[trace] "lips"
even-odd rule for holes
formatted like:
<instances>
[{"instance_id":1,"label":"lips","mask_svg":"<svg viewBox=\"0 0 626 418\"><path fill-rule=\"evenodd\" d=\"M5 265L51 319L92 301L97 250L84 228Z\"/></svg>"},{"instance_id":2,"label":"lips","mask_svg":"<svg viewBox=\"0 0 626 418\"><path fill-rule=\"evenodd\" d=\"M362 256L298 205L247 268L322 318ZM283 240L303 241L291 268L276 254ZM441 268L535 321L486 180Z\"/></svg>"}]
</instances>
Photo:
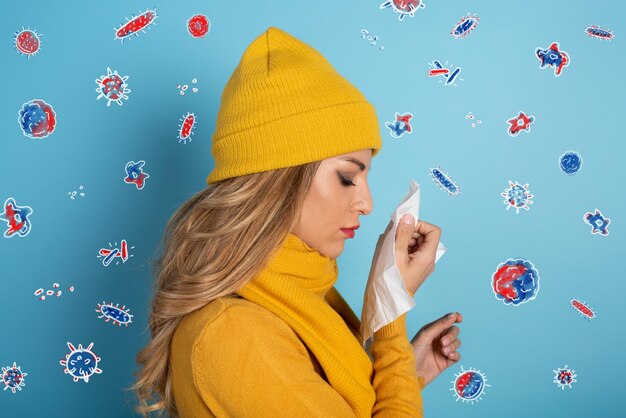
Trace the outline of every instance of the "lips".
<instances>
[{"instance_id":1,"label":"lips","mask_svg":"<svg viewBox=\"0 0 626 418\"><path fill-rule=\"evenodd\" d=\"M353 230L357 228L351 229L343 229L343 228L340 230L350 238L354 238L355 232Z\"/></svg>"}]
</instances>

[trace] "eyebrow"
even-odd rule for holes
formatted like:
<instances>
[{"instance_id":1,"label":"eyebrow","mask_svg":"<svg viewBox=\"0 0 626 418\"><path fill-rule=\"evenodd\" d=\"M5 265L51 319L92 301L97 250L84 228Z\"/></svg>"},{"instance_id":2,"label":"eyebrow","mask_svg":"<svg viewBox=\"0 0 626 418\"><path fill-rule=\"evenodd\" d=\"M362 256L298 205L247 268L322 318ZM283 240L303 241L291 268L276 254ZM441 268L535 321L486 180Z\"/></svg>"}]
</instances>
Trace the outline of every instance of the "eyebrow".
<instances>
[{"instance_id":1,"label":"eyebrow","mask_svg":"<svg viewBox=\"0 0 626 418\"><path fill-rule=\"evenodd\" d=\"M359 166L360 170L363 171L364 171L366 167L364 163L357 159L349 156L345 157L342 157L342 159L353 163ZM370 164L370 168L371 170L371 166Z\"/></svg>"}]
</instances>

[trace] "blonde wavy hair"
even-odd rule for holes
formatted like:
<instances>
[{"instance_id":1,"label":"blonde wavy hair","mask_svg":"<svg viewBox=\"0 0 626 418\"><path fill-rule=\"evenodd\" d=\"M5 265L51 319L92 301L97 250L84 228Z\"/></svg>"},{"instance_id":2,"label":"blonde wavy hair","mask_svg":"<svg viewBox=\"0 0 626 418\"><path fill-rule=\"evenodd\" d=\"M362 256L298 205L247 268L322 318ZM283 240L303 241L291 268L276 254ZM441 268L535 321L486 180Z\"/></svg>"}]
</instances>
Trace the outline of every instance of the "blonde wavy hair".
<instances>
[{"instance_id":1,"label":"blonde wavy hair","mask_svg":"<svg viewBox=\"0 0 626 418\"><path fill-rule=\"evenodd\" d=\"M136 360L140 367L135 374L137 381L129 388L138 398L138 406L134 409L144 417L157 410L160 416L166 410L173 418L178 416L171 385L170 345L177 326L184 316L201 308L217 298L233 294L256 275L267 263L271 254L297 224L304 200L321 161L311 163L231 178L211 184L181 205L168 221L162 241L162 253L153 265L156 271L155 292L148 323L152 339L137 353Z\"/></svg>"}]
</instances>

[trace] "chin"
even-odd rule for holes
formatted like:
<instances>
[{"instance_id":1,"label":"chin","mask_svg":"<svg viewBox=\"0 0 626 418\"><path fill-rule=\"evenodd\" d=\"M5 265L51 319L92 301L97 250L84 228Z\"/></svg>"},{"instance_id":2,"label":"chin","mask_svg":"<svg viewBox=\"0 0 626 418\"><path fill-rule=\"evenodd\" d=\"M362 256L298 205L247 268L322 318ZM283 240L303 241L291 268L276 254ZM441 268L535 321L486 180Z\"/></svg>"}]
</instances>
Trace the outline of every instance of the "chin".
<instances>
[{"instance_id":1,"label":"chin","mask_svg":"<svg viewBox=\"0 0 626 418\"><path fill-rule=\"evenodd\" d=\"M340 256L344 249L344 243L343 241L339 244L334 246L330 246L324 249L324 251L320 251L320 253L332 259L336 259Z\"/></svg>"}]
</instances>

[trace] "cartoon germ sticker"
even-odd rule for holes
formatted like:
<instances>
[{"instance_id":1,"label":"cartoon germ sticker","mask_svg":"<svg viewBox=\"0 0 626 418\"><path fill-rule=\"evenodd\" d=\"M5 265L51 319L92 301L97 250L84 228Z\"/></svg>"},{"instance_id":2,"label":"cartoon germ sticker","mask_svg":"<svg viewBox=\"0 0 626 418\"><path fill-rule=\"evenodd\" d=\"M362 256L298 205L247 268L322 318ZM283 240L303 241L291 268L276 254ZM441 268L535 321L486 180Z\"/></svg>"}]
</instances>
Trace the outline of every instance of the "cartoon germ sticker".
<instances>
[{"instance_id":1,"label":"cartoon germ sticker","mask_svg":"<svg viewBox=\"0 0 626 418\"><path fill-rule=\"evenodd\" d=\"M581 317L585 317L589 320L596 318L596 313L584 302L578 299L574 298L569 301L570 306L577 312L579 313Z\"/></svg>"},{"instance_id":2,"label":"cartoon germ sticker","mask_svg":"<svg viewBox=\"0 0 626 418\"><path fill-rule=\"evenodd\" d=\"M433 60L431 64L430 62L428 66L433 68L429 70L428 76L431 77L443 76L446 80L445 82L445 86L453 85L456 86L458 85L453 82L457 78L461 71L461 67L458 67L452 70L452 65L448 68L448 64L447 60L444 66L437 60ZM463 82L463 79L459 78L457 79ZM438 80L438 82L442 83L442 80Z\"/></svg>"},{"instance_id":3,"label":"cartoon germ sticker","mask_svg":"<svg viewBox=\"0 0 626 418\"><path fill-rule=\"evenodd\" d=\"M177 87L181 96L185 96L187 89L188 91L189 85L185 84L184 85L178 84ZM192 91L197 94L198 88L192 86ZM195 77L192 81L192 85L194 85L197 83L197 79Z\"/></svg>"},{"instance_id":4,"label":"cartoon germ sticker","mask_svg":"<svg viewBox=\"0 0 626 418\"><path fill-rule=\"evenodd\" d=\"M24 379L29 373L22 372L20 366L17 366L15 361L12 366L2 367L2 381L4 385L4 390L10 389L12 393L16 393L16 389L17 390L21 391L23 386L25 386Z\"/></svg>"},{"instance_id":5,"label":"cartoon germ sticker","mask_svg":"<svg viewBox=\"0 0 626 418\"><path fill-rule=\"evenodd\" d=\"M38 139L42 139L53 133L56 127L57 120L55 111L52 106L41 99L34 99L24 103L18 113L18 122L23 134L29 138Z\"/></svg>"},{"instance_id":6,"label":"cartoon germ sticker","mask_svg":"<svg viewBox=\"0 0 626 418\"><path fill-rule=\"evenodd\" d=\"M120 248L117 248L117 241L114 245L109 242L109 248L101 248L99 251L98 258L102 258L102 262L105 267L109 265L114 259L119 258L124 263L131 257L133 257L129 250L135 248L134 246L128 247L127 241L122 238ZM116 264L119 264L119 259Z\"/></svg>"},{"instance_id":7,"label":"cartoon germ sticker","mask_svg":"<svg viewBox=\"0 0 626 418\"><path fill-rule=\"evenodd\" d=\"M373 36L369 34L369 33L366 29L362 29L361 32L362 33L361 38L366 40L369 41L371 46L376 46L378 39L379 41L379 36L377 35ZM378 50L383 50L385 46L380 45Z\"/></svg>"},{"instance_id":8,"label":"cartoon germ sticker","mask_svg":"<svg viewBox=\"0 0 626 418\"><path fill-rule=\"evenodd\" d=\"M60 364L65 367L64 372L65 374L69 374L73 377L74 383L81 379L86 383L88 383L90 378L94 373L99 374L104 371L97 367L101 359L91 350L94 344L92 341L87 348L83 348L80 343L76 349L70 342L67 342L70 352L66 354L65 359L60 360Z\"/></svg>"},{"instance_id":9,"label":"cartoon germ sticker","mask_svg":"<svg viewBox=\"0 0 626 418\"><path fill-rule=\"evenodd\" d=\"M391 7L394 13L399 13L399 20L402 21L406 16L413 17L416 11L421 8L426 7L422 0L387 0L380 5L378 9L383 9Z\"/></svg>"},{"instance_id":10,"label":"cartoon germ sticker","mask_svg":"<svg viewBox=\"0 0 626 418\"><path fill-rule=\"evenodd\" d=\"M389 128L392 137L398 138L402 136L406 133L411 134L412 132L412 128L410 124L410 121L413 116L412 113L408 113L402 114L395 112L395 122L386 122L385 124L387 128Z\"/></svg>"},{"instance_id":11,"label":"cartoon germ sticker","mask_svg":"<svg viewBox=\"0 0 626 418\"><path fill-rule=\"evenodd\" d=\"M574 151L568 151L559 157L559 166L562 172L568 175L573 175L580 171L583 161L582 156L578 152Z\"/></svg>"},{"instance_id":12,"label":"cartoon germ sticker","mask_svg":"<svg viewBox=\"0 0 626 418\"><path fill-rule=\"evenodd\" d=\"M585 33L590 37L591 37L603 40L612 40L614 37L613 31L608 29L602 28L596 25L592 25L585 28Z\"/></svg>"},{"instance_id":13,"label":"cartoon germ sticker","mask_svg":"<svg viewBox=\"0 0 626 418\"><path fill-rule=\"evenodd\" d=\"M103 97L107 100L107 106L110 106L111 102L116 102L119 106L123 105L122 99L128 100L128 95L131 91L128 87L127 82L128 76L120 76L116 70L112 72L110 68L107 67L107 74L102 76L98 79L95 80L98 87L95 91L99 93L97 100Z\"/></svg>"},{"instance_id":14,"label":"cartoon germ sticker","mask_svg":"<svg viewBox=\"0 0 626 418\"><path fill-rule=\"evenodd\" d=\"M85 193L83 191L84 188L83 185L80 185L79 188L80 193L76 191L68 192L68 194L72 200L75 200L75 198L78 194L81 198L85 196Z\"/></svg>"},{"instance_id":15,"label":"cartoon germ sticker","mask_svg":"<svg viewBox=\"0 0 626 418\"><path fill-rule=\"evenodd\" d=\"M181 118L180 122L181 122L178 128L178 136L179 142L183 142L185 145L187 141L191 142L191 137L195 131L196 123L196 118L194 114L189 112Z\"/></svg>"},{"instance_id":16,"label":"cartoon germ sticker","mask_svg":"<svg viewBox=\"0 0 626 418\"><path fill-rule=\"evenodd\" d=\"M553 42L547 49L537 48L535 52L537 57L540 61L540 65L539 68L543 68L547 67L554 68L556 77L560 76L563 68L568 67L571 61L568 54L566 52L559 50L559 42Z\"/></svg>"},{"instance_id":17,"label":"cartoon germ sticker","mask_svg":"<svg viewBox=\"0 0 626 418\"><path fill-rule=\"evenodd\" d=\"M145 186L145 180L149 178L149 174L143 171L143 167L146 161L139 161L135 163L134 161L129 161L126 165L125 169L126 173L126 177L124 179L125 183L135 184L137 189L140 190Z\"/></svg>"},{"instance_id":18,"label":"cartoon germ sticker","mask_svg":"<svg viewBox=\"0 0 626 418\"><path fill-rule=\"evenodd\" d=\"M604 217L600 211L596 208L594 213L588 212L583 216L583 220L587 223L592 227L591 234L600 234L603 236L608 236L609 234L608 226L610 222L610 218Z\"/></svg>"},{"instance_id":19,"label":"cartoon germ sticker","mask_svg":"<svg viewBox=\"0 0 626 418\"><path fill-rule=\"evenodd\" d=\"M14 46L19 54L26 55L28 60L32 56L36 55L40 50L42 43L40 38L44 35L43 34L39 34L34 30L29 29L31 28L26 29L22 27L21 31L16 31L14 34Z\"/></svg>"},{"instance_id":20,"label":"cartoon germ sticker","mask_svg":"<svg viewBox=\"0 0 626 418\"><path fill-rule=\"evenodd\" d=\"M201 14L197 14L188 19L187 24L187 29L190 35L195 38L201 38L207 35L210 29L210 22L206 15Z\"/></svg>"},{"instance_id":21,"label":"cartoon germ sticker","mask_svg":"<svg viewBox=\"0 0 626 418\"><path fill-rule=\"evenodd\" d=\"M530 132L531 126L535 119L535 116L527 116L523 111L519 111L518 116L512 118L507 120L507 122L509 125L508 132L509 136L514 137L518 135L522 131Z\"/></svg>"},{"instance_id":22,"label":"cartoon germ sticker","mask_svg":"<svg viewBox=\"0 0 626 418\"><path fill-rule=\"evenodd\" d=\"M4 231L4 238L10 238L16 235L22 237L27 236L31 230L30 216L33 212L32 208L28 206L18 206L14 198L10 197L5 200L3 207L4 211L0 215L0 219L6 221L8 229Z\"/></svg>"},{"instance_id":23,"label":"cartoon germ sticker","mask_svg":"<svg viewBox=\"0 0 626 418\"><path fill-rule=\"evenodd\" d=\"M455 38L463 38L467 37L472 30L476 28L479 22L480 18L475 15L470 15L468 12L468 15L461 18L457 23L452 29L450 33Z\"/></svg>"},{"instance_id":24,"label":"cartoon germ sticker","mask_svg":"<svg viewBox=\"0 0 626 418\"><path fill-rule=\"evenodd\" d=\"M39 296L39 300L41 301L46 300L46 296L51 296L55 294L55 290L53 289L57 289L60 287L59 283L54 282L52 286L53 288L46 291L44 296L44 289L42 288L37 289L34 293L35 296ZM62 291L59 289L60 290L56 290L56 297L58 298L62 295ZM67 288L68 291L73 292L74 290L74 286L71 286Z\"/></svg>"},{"instance_id":25,"label":"cartoon germ sticker","mask_svg":"<svg viewBox=\"0 0 626 418\"><path fill-rule=\"evenodd\" d=\"M577 382L576 377L575 370L569 369L566 364L563 368L559 368L552 371L555 373L553 383L554 383L563 390L565 389L565 386L567 386L571 389L573 383Z\"/></svg>"},{"instance_id":26,"label":"cartoon germ sticker","mask_svg":"<svg viewBox=\"0 0 626 418\"><path fill-rule=\"evenodd\" d=\"M121 326L123 324L126 326L132 322L133 315L129 314L130 310L123 305L120 309L119 304L107 303L103 301L103 304L98 303L98 307L95 311L102 314L97 318L106 318L105 322L113 321L113 325Z\"/></svg>"},{"instance_id":27,"label":"cartoon germ sticker","mask_svg":"<svg viewBox=\"0 0 626 418\"><path fill-rule=\"evenodd\" d=\"M440 189L444 189L449 195L454 196L460 193L460 187L457 185L449 174L443 172L441 168L439 167L429 169L429 175L434 179L435 183L439 185Z\"/></svg>"},{"instance_id":28,"label":"cartoon germ sticker","mask_svg":"<svg viewBox=\"0 0 626 418\"><path fill-rule=\"evenodd\" d=\"M464 403L472 403L480 401L486 387L491 387L487 382L486 375L479 370L471 368L465 371L461 365L461 371L455 375L455 379L451 382L454 386L449 390L453 391L453 395L456 399L456 401L460 400Z\"/></svg>"},{"instance_id":29,"label":"cartoon germ sticker","mask_svg":"<svg viewBox=\"0 0 626 418\"><path fill-rule=\"evenodd\" d=\"M464 116L466 120L470 120L471 122L471 127L473 128L481 124L483 122L471 113L473 112L468 112L468 114Z\"/></svg>"},{"instance_id":30,"label":"cartoon germ sticker","mask_svg":"<svg viewBox=\"0 0 626 418\"><path fill-rule=\"evenodd\" d=\"M120 39L122 42L126 39L133 35L137 36L141 30L145 33L145 29L156 23L155 21L158 16L155 8L153 9L146 9L146 11L137 16L131 15L131 19L127 18L127 22L123 24L119 27L114 29L115 31L115 39Z\"/></svg>"},{"instance_id":31,"label":"cartoon germ sticker","mask_svg":"<svg viewBox=\"0 0 626 418\"><path fill-rule=\"evenodd\" d=\"M516 209L516 214L518 214L520 209L522 208L528 211L530 206L527 206L534 203L531 199L535 196L529 193L528 188L529 184L522 185L516 181L515 184L509 180L509 186L501 195L506 199L502 202L507 205L506 209L513 207Z\"/></svg>"},{"instance_id":32,"label":"cartoon germ sticker","mask_svg":"<svg viewBox=\"0 0 626 418\"><path fill-rule=\"evenodd\" d=\"M540 279L539 273L531 261L521 258L509 259L499 265L492 276L492 289L496 298L503 301L505 305L509 305L517 306L521 304L535 299L539 291Z\"/></svg>"}]
</instances>

